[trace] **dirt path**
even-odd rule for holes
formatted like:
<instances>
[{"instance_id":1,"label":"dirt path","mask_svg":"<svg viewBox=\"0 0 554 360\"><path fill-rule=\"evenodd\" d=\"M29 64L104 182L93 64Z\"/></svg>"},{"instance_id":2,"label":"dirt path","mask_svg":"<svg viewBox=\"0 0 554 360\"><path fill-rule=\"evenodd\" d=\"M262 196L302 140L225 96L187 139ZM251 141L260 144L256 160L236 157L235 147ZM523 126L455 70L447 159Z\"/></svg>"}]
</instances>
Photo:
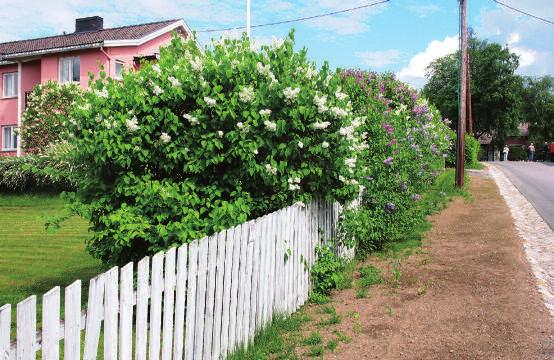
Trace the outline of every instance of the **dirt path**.
<instances>
[{"instance_id":1,"label":"dirt path","mask_svg":"<svg viewBox=\"0 0 554 360\"><path fill-rule=\"evenodd\" d=\"M353 339L349 344L340 344L334 352L326 351L323 358L331 359L554 359L554 346L551 339L554 326L536 288L534 279L522 248L522 241L517 234L509 211L493 181L482 176L473 176L470 188L474 200L457 199L445 210L432 218L433 228L427 235L422 249L412 256L400 259L400 285L395 289L390 282L371 289L368 298L356 299L356 289L345 290L335 295L333 305L343 318L338 328ZM378 267L390 269L391 260L374 259L369 261ZM390 270L385 270L385 276L391 276Z\"/></svg>"}]
</instances>

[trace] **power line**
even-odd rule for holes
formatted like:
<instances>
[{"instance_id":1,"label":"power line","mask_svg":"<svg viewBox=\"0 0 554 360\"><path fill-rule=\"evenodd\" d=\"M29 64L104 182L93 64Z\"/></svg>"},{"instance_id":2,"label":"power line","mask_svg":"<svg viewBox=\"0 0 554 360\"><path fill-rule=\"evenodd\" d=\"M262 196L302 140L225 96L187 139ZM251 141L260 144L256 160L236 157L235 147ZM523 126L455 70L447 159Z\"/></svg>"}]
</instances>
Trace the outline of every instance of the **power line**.
<instances>
[{"instance_id":1,"label":"power line","mask_svg":"<svg viewBox=\"0 0 554 360\"><path fill-rule=\"evenodd\" d=\"M513 7L501 2L497 0L492 0L496 3L512 10L531 17L542 21L550 24L554 25L554 21L549 20L532 14L519 9Z\"/></svg>"},{"instance_id":2,"label":"power line","mask_svg":"<svg viewBox=\"0 0 554 360\"><path fill-rule=\"evenodd\" d=\"M263 24L251 25L251 28L256 28L272 26L290 23L303 21L310 20L318 18L331 16L343 13L351 12L390 2L390 0L383 0L380 1L355 7L327 13L305 17L287 20L279 21L268 23ZM223 32L225 31L245 29L245 26L241 26L237 27L233 27L217 29L213 29L197 30L197 33Z\"/></svg>"}]
</instances>

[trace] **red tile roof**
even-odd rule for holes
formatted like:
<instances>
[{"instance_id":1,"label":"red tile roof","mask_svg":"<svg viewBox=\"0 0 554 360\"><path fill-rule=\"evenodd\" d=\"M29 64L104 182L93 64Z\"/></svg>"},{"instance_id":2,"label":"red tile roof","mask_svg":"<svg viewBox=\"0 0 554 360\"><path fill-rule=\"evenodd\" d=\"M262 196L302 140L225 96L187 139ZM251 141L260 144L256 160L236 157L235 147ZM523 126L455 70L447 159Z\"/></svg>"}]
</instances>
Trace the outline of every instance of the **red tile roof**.
<instances>
[{"instance_id":1,"label":"red tile roof","mask_svg":"<svg viewBox=\"0 0 554 360\"><path fill-rule=\"evenodd\" d=\"M15 54L78 46L98 44L108 40L135 40L140 39L169 25L180 20L170 20L106 29L95 31L75 33L25 40L2 43L0 43L0 60Z\"/></svg>"}]
</instances>

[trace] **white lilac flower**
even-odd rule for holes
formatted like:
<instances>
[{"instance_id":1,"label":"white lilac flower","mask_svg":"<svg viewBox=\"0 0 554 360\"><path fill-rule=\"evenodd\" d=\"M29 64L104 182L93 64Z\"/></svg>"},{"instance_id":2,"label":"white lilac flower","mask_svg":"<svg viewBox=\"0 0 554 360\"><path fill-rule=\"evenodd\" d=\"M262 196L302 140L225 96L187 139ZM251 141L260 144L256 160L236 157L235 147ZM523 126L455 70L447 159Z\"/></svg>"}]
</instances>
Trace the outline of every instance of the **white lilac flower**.
<instances>
[{"instance_id":1,"label":"white lilac flower","mask_svg":"<svg viewBox=\"0 0 554 360\"><path fill-rule=\"evenodd\" d=\"M152 68L156 73L160 74L161 72L161 70L158 64L154 64L152 67Z\"/></svg>"},{"instance_id":2,"label":"white lilac flower","mask_svg":"<svg viewBox=\"0 0 554 360\"><path fill-rule=\"evenodd\" d=\"M289 184L289 190L291 191L295 191L300 190L300 186L295 184Z\"/></svg>"},{"instance_id":3,"label":"white lilac flower","mask_svg":"<svg viewBox=\"0 0 554 360\"><path fill-rule=\"evenodd\" d=\"M267 172L272 175L276 175L277 173L277 168L273 166L270 164L266 164L265 167Z\"/></svg>"},{"instance_id":4,"label":"white lilac flower","mask_svg":"<svg viewBox=\"0 0 554 360\"><path fill-rule=\"evenodd\" d=\"M163 93L164 92L163 89L162 89L157 85L155 85L153 91L156 95L159 95Z\"/></svg>"},{"instance_id":5,"label":"white lilac flower","mask_svg":"<svg viewBox=\"0 0 554 360\"><path fill-rule=\"evenodd\" d=\"M317 122L312 125L314 128L315 129L322 130L320 129L325 129L331 125L331 123L327 121L323 122Z\"/></svg>"},{"instance_id":6,"label":"white lilac flower","mask_svg":"<svg viewBox=\"0 0 554 360\"><path fill-rule=\"evenodd\" d=\"M216 100L210 97L205 97L203 98L205 102L206 102L209 107L212 107L216 105Z\"/></svg>"},{"instance_id":7,"label":"white lilac flower","mask_svg":"<svg viewBox=\"0 0 554 360\"><path fill-rule=\"evenodd\" d=\"M276 131L277 127L276 123L268 120L265 120L264 123L265 128L268 130L272 131Z\"/></svg>"},{"instance_id":8,"label":"white lilac flower","mask_svg":"<svg viewBox=\"0 0 554 360\"><path fill-rule=\"evenodd\" d=\"M194 126L195 125L199 124L199 121L197 117L191 114L186 114L186 113L182 116L187 120L188 120L190 124Z\"/></svg>"},{"instance_id":9,"label":"white lilac flower","mask_svg":"<svg viewBox=\"0 0 554 360\"><path fill-rule=\"evenodd\" d=\"M160 136L160 140L164 143L169 143L171 140L171 136L164 132L162 132Z\"/></svg>"},{"instance_id":10,"label":"white lilac flower","mask_svg":"<svg viewBox=\"0 0 554 360\"><path fill-rule=\"evenodd\" d=\"M346 94L341 91L341 87L338 87L338 88L335 93L335 97L339 100L341 101L347 98L347 94Z\"/></svg>"},{"instance_id":11,"label":"white lilac flower","mask_svg":"<svg viewBox=\"0 0 554 360\"><path fill-rule=\"evenodd\" d=\"M198 72L202 70L202 62L200 58L199 57L195 57L194 60L191 61L191 65L193 70Z\"/></svg>"},{"instance_id":12,"label":"white lilac flower","mask_svg":"<svg viewBox=\"0 0 554 360\"><path fill-rule=\"evenodd\" d=\"M301 181L302 180L298 177L295 177L294 179L294 183L299 184Z\"/></svg>"},{"instance_id":13,"label":"white lilac flower","mask_svg":"<svg viewBox=\"0 0 554 360\"><path fill-rule=\"evenodd\" d=\"M129 131L133 132L139 130L140 128L140 126L138 124L138 120L135 115L133 118L129 119L126 120L126 125Z\"/></svg>"},{"instance_id":14,"label":"white lilac flower","mask_svg":"<svg viewBox=\"0 0 554 360\"><path fill-rule=\"evenodd\" d=\"M283 90L283 93L285 97L288 102L292 102L298 95L300 91L300 88L294 88L288 87Z\"/></svg>"},{"instance_id":15,"label":"white lilac flower","mask_svg":"<svg viewBox=\"0 0 554 360\"><path fill-rule=\"evenodd\" d=\"M244 124L241 122L239 122L238 121L237 126L239 129L243 129L244 128Z\"/></svg>"},{"instance_id":16,"label":"white lilac flower","mask_svg":"<svg viewBox=\"0 0 554 360\"><path fill-rule=\"evenodd\" d=\"M179 70L179 66L180 65L176 64L173 66L173 70Z\"/></svg>"},{"instance_id":17,"label":"white lilac flower","mask_svg":"<svg viewBox=\"0 0 554 360\"><path fill-rule=\"evenodd\" d=\"M224 136L224 132L220 130L217 132L217 133L220 138L222 138Z\"/></svg>"},{"instance_id":18,"label":"white lilac flower","mask_svg":"<svg viewBox=\"0 0 554 360\"><path fill-rule=\"evenodd\" d=\"M234 68L238 66L240 63L237 59L233 59L231 62L231 66Z\"/></svg>"},{"instance_id":19,"label":"white lilac flower","mask_svg":"<svg viewBox=\"0 0 554 360\"><path fill-rule=\"evenodd\" d=\"M259 153L258 149L254 149L253 152L255 155L258 155Z\"/></svg>"},{"instance_id":20,"label":"white lilac flower","mask_svg":"<svg viewBox=\"0 0 554 360\"><path fill-rule=\"evenodd\" d=\"M346 180L344 176L340 175L339 176L339 181L344 182L342 183L346 182Z\"/></svg>"},{"instance_id":21,"label":"white lilac flower","mask_svg":"<svg viewBox=\"0 0 554 360\"><path fill-rule=\"evenodd\" d=\"M272 46L274 49L278 49L279 48L284 44L284 40L282 38L278 38L272 37Z\"/></svg>"},{"instance_id":22,"label":"white lilac flower","mask_svg":"<svg viewBox=\"0 0 554 360\"><path fill-rule=\"evenodd\" d=\"M271 114L271 110L269 109L263 109L259 111L259 114L262 116L269 116Z\"/></svg>"},{"instance_id":23,"label":"white lilac flower","mask_svg":"<svg viewBox=\"0 0 554 360\"><path fill-rule=\"evenodd\" d=\"M95 93L97 96L105 98L108 98L109 94L107 90L108 89L103 89L100 91L96 90ZM88 109L89 108L85 109L88 110ZM89 106L90 108L90 105Z\"/></svg>"},{"instance_id":24,"label":"white lilac flower","mask_svg":"<svg viewBox=\"0 0 554 360\"><path fill-rule=\"evenodd\" d=\"M303 208L307 207L306 206L304 202L300 201L297 202L293 205L299 206Z\"/></svg>"},{"instance_id":25,"label":"white lilac flower","mask_svg":"<svg viewBox=\"0 0 554 360\"><path fill-rule=\"evenodd\" d=\"M328 74L325 79L324 82L324 84L325 86L329 86L330 80L332 79L332 75Z\"/></svg>"},{"instance_id":26,"label":"white lilac flower","mask_svg":"<svg viewBox=\"0 0 554 360\"><path fill-rule=\"evenodd\" d=\"M327 148L331 145L326 141L322 142L321 146L323 147L321 148Z\"/></svg>"},{"instance_id":27,"label":"white lilac flower","mask_svg":"<svg viewBox=\"0 0 554 360\"><path fill-rule=\"evenodd\" d=\"M171 84L175 87L178 87L182 84L179 81L179 80L172 76L169 76L168 78L168 82L169 80Z\"/></svg>"},{"instance_id":28,"label":"white lilac flower","mask_svg":"<svg viewBox=\"0 0 554 360\"><path fill-rule=\"evenodd\" d=\"M255 98L255 93L252 87L250 86L245 86L247 87L243 87L239 93L239 100L245 103L249 103L253 101Z\"/></svg>"},{"instance_id":29,"label":"white lilac flower","mask_svg":"<svg viewBox=\"0 0 554 360\"><path fill-rule=\"evenodd\" d=\"M326 105L327 97L326 95L318 96L317 93L314 97L314 104L317 106L318 110L319 113L323 113L328 110L328 107Z\"/></svg>"},{"instance_id":30,"label":"white lilac flower","mask_svg":"<svg viewBox=\"0 0 554 360\"><path fill-rule=\"evenodd\" d=\"M315 73L314 68L313 70L312 66L308 66L306 70L306 75L308 79L311 79Z\"/></svg>"},{"instance_id":31,"label":"white lilac flower","mask_svg":"<svg viewBox=\"0 0 554 360\"><path fill-rule=\"evenodd\" d=\"M271 73L271 69L269 63L268 65L264 65L260 62L257 62L256 66L256 70L262 75L267 76Z\"/></svg>"},{"instance_id":32,"label":"white lilac flower","mask_svg":"<svg viewBox=\"0 0 554 360\"><path fill-rule=\"evenodd\" d=\"M348 114L349 113L345 110L338 107L332 107L330 110L333 115L338 118L342 118L347 116Z\"/></svg>"},{"instance_id":33,"label":"white lilac flower","mask_svg":"<svg viewBox=\"0 0 554 360\"><path fill-rule=\"evenodd\" d=\"M304 146L303 142L299 141L298 143L298 147L302 149Z\"/></svg>"},{"instance_id":34,"label":"white lilac flower","mask_svg":"<svg viewBox=\"0 0 554 360\"><path fill-rule=\"evenodd\" d=\"M354 158L346 158L344 162L346 166L350 168L354 168L356 164L356 159Z\"/></svg>"}]
</instances>

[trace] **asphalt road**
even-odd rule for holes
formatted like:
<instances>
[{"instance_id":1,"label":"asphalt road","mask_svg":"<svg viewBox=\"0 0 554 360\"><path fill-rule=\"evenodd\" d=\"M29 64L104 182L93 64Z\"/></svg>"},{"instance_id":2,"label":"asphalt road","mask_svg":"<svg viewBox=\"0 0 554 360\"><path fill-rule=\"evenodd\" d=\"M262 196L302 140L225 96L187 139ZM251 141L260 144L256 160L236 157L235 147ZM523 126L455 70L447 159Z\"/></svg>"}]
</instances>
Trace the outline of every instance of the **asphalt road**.
<instances>
[{"instance_id":1,"label":"asphalt road","mask_svg":"<svg viewBox=\"0 0 554 360\"><path fill-rule=\"evenodd\" d=\"M494 162L504 173L523 195L527 198L537 211L554 231L554 163L530 162L518 162L504 161L502 162Z\"/></svg>"}]
</instances>

